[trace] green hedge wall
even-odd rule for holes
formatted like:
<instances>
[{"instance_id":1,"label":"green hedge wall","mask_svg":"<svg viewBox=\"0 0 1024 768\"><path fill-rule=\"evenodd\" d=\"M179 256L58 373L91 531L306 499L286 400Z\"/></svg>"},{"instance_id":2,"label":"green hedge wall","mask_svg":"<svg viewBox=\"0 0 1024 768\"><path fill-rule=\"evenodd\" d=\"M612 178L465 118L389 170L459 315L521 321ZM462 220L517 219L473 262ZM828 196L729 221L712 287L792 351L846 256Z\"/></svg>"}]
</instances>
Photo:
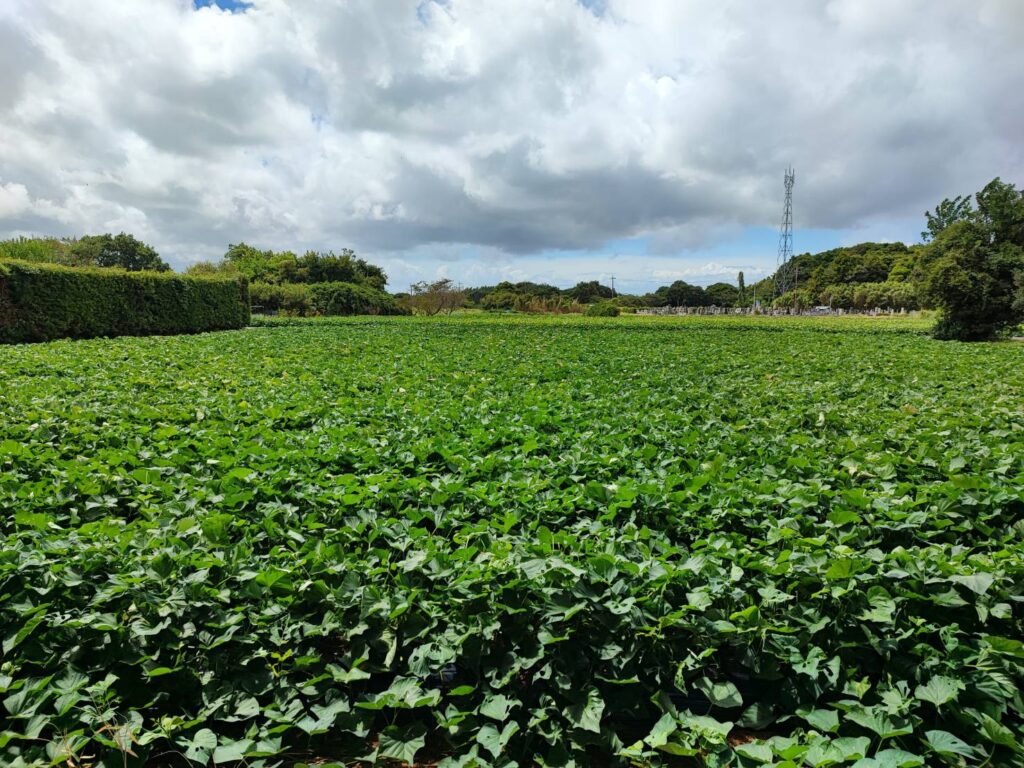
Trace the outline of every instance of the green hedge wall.
<instances>
[{"instance_id":1,"label":"green hedge wall","mask_svg":"<svg viewBox=\"0 0 1024 768\"><path fill-rule=\"evenodd\" d=\"M393 297L384 292L368 286L342 282L294 284L279 285L262 283L251 283L250 290L252 305L257 312L303 316L352 315L386 315L407 314L398 305Z\"/></svg>"},{"instance_id":2,"label":"green hedge wall","mask_svg":"<svg viewBox=\"0 0 1024 768\"><path fill-rule=\"evenodd\" d=\"M130 272L115 269L83 268L14 261L0 262L0 343L35 342L67 337L76 338L125 335L178 334L245 327L250 317L248 289L244 280L176 275L172 273Z\"/></svg>"}]
</instances>

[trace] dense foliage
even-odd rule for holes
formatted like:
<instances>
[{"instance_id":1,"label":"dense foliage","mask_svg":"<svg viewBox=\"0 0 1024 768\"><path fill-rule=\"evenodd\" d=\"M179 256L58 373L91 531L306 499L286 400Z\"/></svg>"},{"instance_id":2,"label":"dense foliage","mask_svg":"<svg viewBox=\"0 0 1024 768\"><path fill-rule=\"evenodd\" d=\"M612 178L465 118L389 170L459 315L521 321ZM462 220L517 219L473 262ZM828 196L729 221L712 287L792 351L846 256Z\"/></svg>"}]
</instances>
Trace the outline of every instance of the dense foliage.
<instances>
[{"instance_id":1,"label":"dense foliage","mask_svg":"<svg viewBox=\"0 0 1024 768\"><path fill-rule=\"evenodd\" d=\"M922 246L907 246L901 243L865 243L832 249L815 254L807 253L794 256L788 268L798 287L788 295L776 297L775 306L788 307L830 306L837 309L916 309L922 307L917 271L922 251ZM745 291L745 303L752 303L755 295L764 303L770 303L774 295L774 275L755 284Z\"/></svg>"},{"instance_id":2,"label":"dense foliage","mask_svg":"<svg viewBox=\"0 0 1024 768\"><path fill-rule=\"evenodd\" d=\"M187 333L244 327L249 318L249 300L245 282L233 279L199 278L153 272L130 272L114 269L71 267L42 263L10 261L0 263L0 343L35 342L67 337L80 338L107 336Z\"/></svg>"},{"instance_id":3,"label":"dense foliage","mask_svg":"<svg viewBox=\"0 0 1024 768\"><path fill-rule=\"evenodd\" d=\"M944 201L928 219L931 240L921 258L922 292L926 299L942 312L934 330L936 337L969 341L990 339L1024 321L1024 212L1024 192L996 178L975 196L977 207L972 206L968 197Z\"/></svg>"},{"instance_id":4,"label":"dense foliage","mask_svg":"<svg viewBox=\"0 0 1024 768\"><path fill-rule=\"evenodd\" d=\"M159 756L160 764L277 764L326 757L346 762L440 760L447 766L675 765L687 754L710 766L1023 766L1024 418L1019 348L1012 345L940 345L921 334L921 322L740 318L476 319L273 319L273 327L201 336L56 343L0 350L0 534L0 627L0 764L131 765Z\"/></svg>"},{"instance_id":5,"label":"dense foliage","mask_svg":"<svg viewBox=\"0 0 1024 768\"><path fill-rule=\"evenodd\" d=\"M296 316L341 315L386 315L405 314L393 297L384 292L366 285L339 282L306 284L302 283L276 285L265 283L252 283L249 288L254 313L277 313Z\"/></svg>"},{"instance_id":6,"label":"dense foliage","mask_svg":"<svg viewBox=\"0 0 1024 768\"><path fill-rule=\"evenodd\" d=\"M107 234L85 236L81 238L16 238L0 242L0 259L53 263L68 266L112 267L133 271L169 271L170 267L162 260L155 249L131 235L123 232L117 235Z\"/></svg>"},{"instance_id":7,"label":"dense foliage","mask_svg":"<svg viewBox=\"0 0 1024 768\"><path fill-rule=\"evenodd\" d=\"M343 249L341 253L308 251L300 257L290 251L278 252L260 249L242 243L235 245L230 245L222 261L215 265L203 262L191 266L188 271L193 274L211 274L242 275L251 282L278 285L324 283L345 283L363 285L382 292L387 282L387 276L381 268L360 258L350 249Z\"/></svg>"},{"instance_id":8,"label":"dense foliage","mask_svg":"<svg viewBox=\"0 0 1024 768\"><path fill-rule=\"evenodd\" d=\"M588 317L617 317L620 313L620 308L611 301L602 301L596 303L590 304L587 308L584 314Z\"/></svg>"},{"instance_id":9,"label":"dense foliage","mask_svg":"<svg viewBox=\"0 0 1024 768\"><path fill-rule=\"evenodd\" d=\"M527 281L515 283L504 281L494 286L487 286L465 289L465 303L469 306L478 307L487 310L533 312L552 312L581 311L580 302L568 294L573 289L564 290L552 285L535 283ZM611 295L611 288L606 291Z\"/></svg>"},{"instance_id":10,"label":"dense foliage","mask_svg":"<svg viewBox=\"0 0 1024 768\"><path fill-rule=\"evenodd\" d=\"M776 307L806 307L821 305L847 309L893 308L897 309L936 308L940 314L933 333L938 338L971 341L992 339L1024 322L1024 192L996 178L977 194L946 199L926 214L926 229L922 234L924 245L908 247L900 243L880 244L869 243L794 257L786 268L796 281L798 288L774 299ZM753 286L764 296L773 296L773 276Z\"/></svg>"}]
</instances>

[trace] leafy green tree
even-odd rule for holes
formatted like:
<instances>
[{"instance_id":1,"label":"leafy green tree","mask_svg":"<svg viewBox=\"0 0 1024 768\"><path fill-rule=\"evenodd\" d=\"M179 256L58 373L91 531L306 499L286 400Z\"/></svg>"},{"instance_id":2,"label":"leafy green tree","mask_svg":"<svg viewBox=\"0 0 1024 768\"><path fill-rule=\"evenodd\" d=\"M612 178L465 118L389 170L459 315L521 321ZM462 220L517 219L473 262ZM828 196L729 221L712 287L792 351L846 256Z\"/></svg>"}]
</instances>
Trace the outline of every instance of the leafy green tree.
<instances>
[{"instance_id":1,"label":"leafy green tree","mask_svg":"<svg viewBox=\"0 0 1024 768\"><path fill-rule=\"evenodd\" d=\"M569 297L580 303L591 303L603 299L610 299L614 297L614 291L609 287L602 285L597 281L589 281L585 282L580 282L571 289L566 292Z\"/></svg>"},{"instance_id":2,"label":"leafy green tree","mask_svg":"<svg viewBox=\"0 0 1024 768\"><path fill-rule=\"evenodd\" d=\"M703 288L679 280L672 283L666 291L666 298L669 306L677 306L692 307L709 306L711 302L707 294Z\"/></svg>"},{"instance_id":3,"label":"leafy green tree","mask_svg":"<svg viewBox=\"0 0 1024 768\"><path fill-rule=\"evenodd\" d=\"M1000 243L1010 243L1024 247L1024 190L1018 191L1013 184L1004 183L997 177L976 194L977 209L976 218L986 227L993 242Z\"/></svg>"},{"instance_id":4,"label":"leafy green tree","mask_svg":"<svg viewBox=\"0 0 1024 768\"><path fill-rule=\"evenodd\" d=\"M479 303L484 309L491 310L514 310L523 295L512 290L502 289L488 292Z\"/></svg>"},{"instance_id":5,"label":"leafy green tree","mask_svg":"<svg viewBox=\"0 0 1024 768\"><path fill-rule=\"evenodd\" d=\"M743 271L739 271L737 280L738 290L738 300L739 304L743 304L745 302L746 294L745 280Z\"/></svg>"},{"instance_id":6,"label":"leafy green tree","mask_svg":"<svg viewBox=\"0 0 1024 768\"><path fill-rule=\"evenodd\" d=\"M705 294L712 305L720 307L732 307L737 305L740 299L740 292L738 288L730 284L723 282L719 282L708 286L705 290Z\"/></svg>"},{"instance_id":7,"label":"leafy green tree","mask_svg":"<svg viewBox=\"0 0 1024 768\"><path fill-rule=\"evenodd\" d=\"M978 207L968 217L955 221L936 231L921 258L921 294L924 299L940 310L940 316L933 332L937 338L970 341L991 339L1024 320L1024 308L1020 293L1021 275L1024 271L1024 193L996 178L974 197Z\"/></svg>"},{"instance_id":8,"label":"leafy green tree","mask_svg":"<svg viewBox=\"0 0 1024 768\"><path fill-rule=\"evenodd\" d=\"M969 219L973 212L970 196L957 196L951 200L946 198L932 211L925 211L927 229L920 234L924 242L929 242L933 239L943 230L954 223Z\"/></svg>"},{"instance_id":9,"label":"leafy green tree","mask_svg":"<svg viewBox=\"0 0 1024 768\"><path fill-rule=\"evenodd\" d=\"M350 249L343 249L341 253L308 251L300 257L290 251L261 250L243 242L230 245L218 270L229 273L236 271L252 281L276 285L344 282L383 290L387 282L387 276L381 268L360 258Z\"/></svg>"},{"instance_id":10,"label":"leafy green tree","mask_svg":"<svg viewBox=\"0 0 1024 768\"><path fill-rule=\"evenodd\" d=\"M130 271L154 271L163 272L171 270L169 266L152 247L129 234L122 232L117 235L106 234L87 236L71 242L69 249L70 258L74 264L121 268Z\"/></svg>"}]
</instances>

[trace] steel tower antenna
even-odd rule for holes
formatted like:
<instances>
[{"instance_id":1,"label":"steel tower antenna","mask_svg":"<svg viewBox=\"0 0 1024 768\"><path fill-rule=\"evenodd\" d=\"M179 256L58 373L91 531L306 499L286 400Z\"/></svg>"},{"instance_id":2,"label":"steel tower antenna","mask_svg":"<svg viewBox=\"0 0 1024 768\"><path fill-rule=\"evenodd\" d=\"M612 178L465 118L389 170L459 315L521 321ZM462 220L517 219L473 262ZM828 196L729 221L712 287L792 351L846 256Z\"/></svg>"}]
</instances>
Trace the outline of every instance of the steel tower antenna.
<instances>
[{"instance_id":1,"label":"steel tower antenna","mask_svg":"<svg viewBox=\"0 0 1024 768\"><path fill-rule=\"evenodd\" d=\"M784 177L785 198L783 215L780 230L777 260L777 267L774 285L774 295L779 296L797 287L798 276L795 265L792 261L793 255L792 192L795 181L795 171L791 167L786 170Z\"/></svg>"}]
</instances>

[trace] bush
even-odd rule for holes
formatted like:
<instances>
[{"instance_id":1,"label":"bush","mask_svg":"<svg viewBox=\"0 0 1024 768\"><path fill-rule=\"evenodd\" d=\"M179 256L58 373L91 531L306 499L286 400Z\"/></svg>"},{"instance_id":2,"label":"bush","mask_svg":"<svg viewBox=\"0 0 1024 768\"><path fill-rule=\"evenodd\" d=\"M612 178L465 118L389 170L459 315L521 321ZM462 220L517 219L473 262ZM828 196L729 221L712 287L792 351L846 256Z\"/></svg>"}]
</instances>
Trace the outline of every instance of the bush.
<instances>
[{"instance_id":1,"label":"bush","mask_svg":"<svg viewBox=\"0 0 1024 768\"><path fill-rule=\"evenodd\" d=\"M35 342L67 337L82 338L105 336L191 333L244 327L249 319L249 296L245 281L194 277L152 272L129 272L113 269L70 267L48 264L10 261L0 263L0 343Z\"/></svg>"},{"instance_id":2,"label":"bush","mask_svg":"<svg viewBox=\"0 0 1024 768\"><path fill-rule=\"evenodd\" d=\"M610 302L601 302L590 305L583 314L588 317L617 317L620 312L619 307Z\"/></svg>"},{"instance_id":3,"label":"bush","mask_svg":"<svg viewBox=\"0 0 1024 768\"><path fill-rule=\"evenodd\" d=\"M309 284L309 296L315 313L321 315L396 315L405 313L390 295L368 286L342 282Z\"/></svg>"},{"instance_id":4,"label":"bush","mask_svg":"<svg viewBox=\"0 0 1024 768\"><path fill-rule=\"evenodd\" d=\"M18 237L0 242L0 259L67 264L72 264L69 240L54 238L36 238Z\"/></svg>"},{"instance_id":5,"label":"bush","mask_svg":"<svg viewBox=\"0 0 1024 768\"><path fill-rule=\"evenodd\" d=\"M342 282L279 285L264 283L253 283L250 288L253 309L260 313L296 316L334 315L393 315L406 314L392 296L368 286Z\"/></svg>"},{"instance_id":6,"label":"bush","mask_svg":"<svg viewBox=\"0 0 1024 768\"><path fill-rule=\"evenodd\" d=\"M260 314L280 314L290 316L308 316L314 313L309 296L308 286L300 284L276 285L265 283L252 283L249 287L251 303L253 312Z\"/></svg>"}]
</instances>

